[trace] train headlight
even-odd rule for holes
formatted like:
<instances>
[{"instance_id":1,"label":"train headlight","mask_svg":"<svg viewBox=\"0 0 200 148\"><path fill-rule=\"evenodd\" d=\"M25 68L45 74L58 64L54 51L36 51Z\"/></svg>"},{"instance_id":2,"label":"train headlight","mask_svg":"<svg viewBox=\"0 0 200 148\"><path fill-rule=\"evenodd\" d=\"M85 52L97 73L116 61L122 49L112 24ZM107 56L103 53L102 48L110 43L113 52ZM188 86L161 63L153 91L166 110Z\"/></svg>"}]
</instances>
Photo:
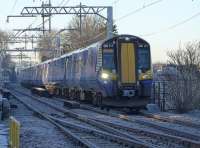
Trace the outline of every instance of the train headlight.
<instances>
[{"instance_id":1,"label":"train headlight","mask_svg":"<svg viewBox=\"0 0 200 148\"><path fill-rule=\"evenodd\" d=\"M146 74L142 76L142 79L146 79L150 76Z\"/></svg>"},{"instance_id":2,"label":"train headlight","mask_svg":"<svg viewBox=\"0 0 200 148\"><path fill-rule=\"evenodd\" d=\"M104 72L101 73L101 78L104 79L109 79L109 74Z\"/></svg>"},{"instance_id":3,"label":"train headlight","mask_svg":"<svg viewBox=\"0 0 200 148\"><path fill-rule=\"evenodd\" d=\"M152 79L152 74L150 70L149 70L144 73L139 73L139 80L145 80Z\"/></svg>"}]
</instances>

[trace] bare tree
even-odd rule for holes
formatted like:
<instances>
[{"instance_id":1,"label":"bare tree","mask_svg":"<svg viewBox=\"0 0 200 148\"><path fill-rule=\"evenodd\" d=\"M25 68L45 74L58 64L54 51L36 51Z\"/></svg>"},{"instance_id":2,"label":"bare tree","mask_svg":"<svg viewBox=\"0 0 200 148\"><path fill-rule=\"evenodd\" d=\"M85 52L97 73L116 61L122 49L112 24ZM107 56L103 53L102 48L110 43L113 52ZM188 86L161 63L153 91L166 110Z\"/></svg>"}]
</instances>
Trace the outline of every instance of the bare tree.
<instances>
[{"instance_id":1,"label":"bare tree","mask_svg":"<svg viewBox=\"0 0 200 148\"><path fill-rule=\"evenodd\" d=\"M38 43L37 46L37 47L42 49L41 50L39 53L39 57L40 61L44 61L46 60L54 57L56 46L55 41L56 31L52 31L51 33L45 33L45 34L41 39L40 38Z\"/></svg>"},{"instance_id":2,"label":"bare tree","mask_svg":"<svg viewBox=\"0 0 200 148\"><path fill-rule=\"evenodd\" d=\"M2 63L1 63L3 68L5 69L9 69L12 68L14 63L11 61L11 56L9 54L5 54L2 58Z\"/></svg>"},{"instance_id":3,"label":"bare tree","mask_svg":"<svg viewBox=\"0 0 200 148\"><path fill-rule=\"evenodd\" d=\"M185 112L195 108L199 108L200 106L200 70L199 72L200 64L200 42L192 42L194 43L189 43L184 47L180 46L178 50L174 51L169 51L168 54L169 59L168 62L176 67L176 74L173 80L169 81L169 88L168 86L170 99L169 100L174 107L175 107L178 112Z\"/></svg>"},{"instance_id":4,"label":"bare tree","mask_svg":"<svg viewBox=\"0 0 200 148\"><path fill-rule=\"evenodd\" d=\"M43 61L51 58L55 56L56 46L56 35L59 35L61 40L61 46L60 50L64 50L65 51L61 53L65 53L82 47L85 47L93 43L106 38L106 24L104 19L94 15L88 15L84 17L83 17L81 22L81 32L80 29L80 18L77 16L73 17L72 21L69 23L68 28L69 29L67 33L58 34L58 31L56 34L56 31L52 31L52 33L45 33L44 37L39 40L38 47L39 48L53 50L51 51L46 51L44 50L39 53L39 58ZM117 31L117 27L115 24L113 27L113 33L115 36L118 32Z\"/></svg>"},{"instance_id":5,"label":"bare tree","mask_svg":"<svg viewBox=\"0 0 200 148\"><path fill-rule=\"evenodd\" d=\"M8 33L0 30L0 78L2 81L5 77L9 78L9 75L10 77L13 72L14 74L15 65L11 60L11 56L4 51L7 49L8 49L8 45L9 35Z\"/></svg>"},{"instance_id":6,"label":"bare tree","mask_svg":"<svg viewBox=\"0 0 200 148\"><path fill-rule=\"evenodd\" d=\"M8 33L0 30L0 60L1 58L0 62L2 63L0 63L2 67L0 67L5 69L10 67L11 60L10 55L6 54L5 50L8 48Z\"/></svg>"},{"instance_id":7,"label":"bare tree","mask_svg":"<svg viewBox=\"0 0 200 148\"><path fill-rule=\"evenodd\" d=\"M7 40L8 42L8 34L5 32L0 30L0 50L5 49L8 47Z\"/></svg>"},{"instance_id":8,"label":"bare tree","mask_svg":"<svg viewBox=\"0 0 200 148\"><path fill-rule=\"evenodd\" d=\"M106 38L106 24L104 20L104 19L94 15L87 15L82 19L81 30L80 32L80 21L79 17L75 16L70 23L69 27L68 25L69 30L68 33L65 34L66 39L67 37L67 42L64 43L65 50L66 52L71 50L76 49L87 46L93 43ZM117 29L116 25L114 25L114 30L113 30L117 35Z\"/></svg>"}]
</instances>

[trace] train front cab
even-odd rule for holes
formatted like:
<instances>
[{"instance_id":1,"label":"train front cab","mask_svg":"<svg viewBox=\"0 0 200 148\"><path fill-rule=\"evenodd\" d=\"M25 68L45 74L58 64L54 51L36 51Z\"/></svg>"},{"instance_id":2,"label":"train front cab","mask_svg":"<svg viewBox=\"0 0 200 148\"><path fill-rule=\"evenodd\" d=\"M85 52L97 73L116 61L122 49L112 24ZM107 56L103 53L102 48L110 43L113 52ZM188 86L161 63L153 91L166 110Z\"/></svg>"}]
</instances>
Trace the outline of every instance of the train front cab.
<instances>
[{"instance_id":1,"label":"train front cab","mask_svg":"<svg viewBox=\"0 0 200 148\"><path fill-rule=\"evenodd\" d=\"M151 67L150 48L149 44L145 41L139 38L133 36L129 36L123 35L125 36L120 36L107 41L102 45L102 65L101 78L104 80L103 83L107 97L107 98L103 99L103 104L110 106L121 107L140 108L144 108L150 99L151 91L151 77L152 79L151 71Z\"/></svg>"}]
</instances>

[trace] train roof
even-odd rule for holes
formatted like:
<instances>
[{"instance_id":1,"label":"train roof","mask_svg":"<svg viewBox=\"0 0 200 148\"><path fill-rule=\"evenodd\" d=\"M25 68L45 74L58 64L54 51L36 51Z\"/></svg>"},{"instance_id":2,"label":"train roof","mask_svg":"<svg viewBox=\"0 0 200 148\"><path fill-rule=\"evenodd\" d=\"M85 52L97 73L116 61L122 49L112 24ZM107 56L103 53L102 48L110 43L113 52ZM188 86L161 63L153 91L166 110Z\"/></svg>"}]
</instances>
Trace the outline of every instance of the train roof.
<instances>
[{"instance_id":1,"label":"train roof","mask_svg":"<svg viewBox=\"0 0 200 148\"><path fill-rule=\"evenodd\" d=\"M114 37L103 40L103 43L108 41L111 40L122 37L128 37L134 39L138 39L148 44L149 46L149 43L147 41L140 37L132 35L126 34L123 34L115 36Z\"/></svg>"},{"instance_id":2,"label":"train roof","mask_svg":"<svg viewBox=\"0 0 200 148\"><path fill-rule=\"evenodd\" d=\"M123 35L117 35L117 36L102 40L92 44L86 47L80 48L76 50L70 52L62 55L59 57L54 58L50 59L38 64L22 69L22 70L36 67L42 65L46 63L49 63L57 60L60 59L64 58L73 54L79 53L80 51L84 51L91 47L98 46L100 46L104 43L110 40L111 40L122 37L129 37L135 39L139 39L144 42L148 44L149 46L149 43L145 40L137 36L125 34L121 34Z\"/></svg>"}]
</instances>

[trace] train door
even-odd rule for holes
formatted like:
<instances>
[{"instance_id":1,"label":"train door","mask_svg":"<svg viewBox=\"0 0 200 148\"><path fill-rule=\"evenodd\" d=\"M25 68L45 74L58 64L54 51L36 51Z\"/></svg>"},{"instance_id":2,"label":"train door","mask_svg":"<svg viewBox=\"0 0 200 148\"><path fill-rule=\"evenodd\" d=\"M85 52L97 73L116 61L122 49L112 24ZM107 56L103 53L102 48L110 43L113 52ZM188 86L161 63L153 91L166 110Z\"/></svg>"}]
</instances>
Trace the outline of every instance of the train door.
<instances>
[{"instance_id":1,"label":"train door","mask_svg":"<svg viewBox=\"0 0 200 148\"><path fill-rule=\"evenodd\" d=\"M121 43L120 46L120 57L121 61L120 63L121 83L123 84L132 84L136 83L136 65L135 48L133 43Z\"/></svg>"}]
</instances>

